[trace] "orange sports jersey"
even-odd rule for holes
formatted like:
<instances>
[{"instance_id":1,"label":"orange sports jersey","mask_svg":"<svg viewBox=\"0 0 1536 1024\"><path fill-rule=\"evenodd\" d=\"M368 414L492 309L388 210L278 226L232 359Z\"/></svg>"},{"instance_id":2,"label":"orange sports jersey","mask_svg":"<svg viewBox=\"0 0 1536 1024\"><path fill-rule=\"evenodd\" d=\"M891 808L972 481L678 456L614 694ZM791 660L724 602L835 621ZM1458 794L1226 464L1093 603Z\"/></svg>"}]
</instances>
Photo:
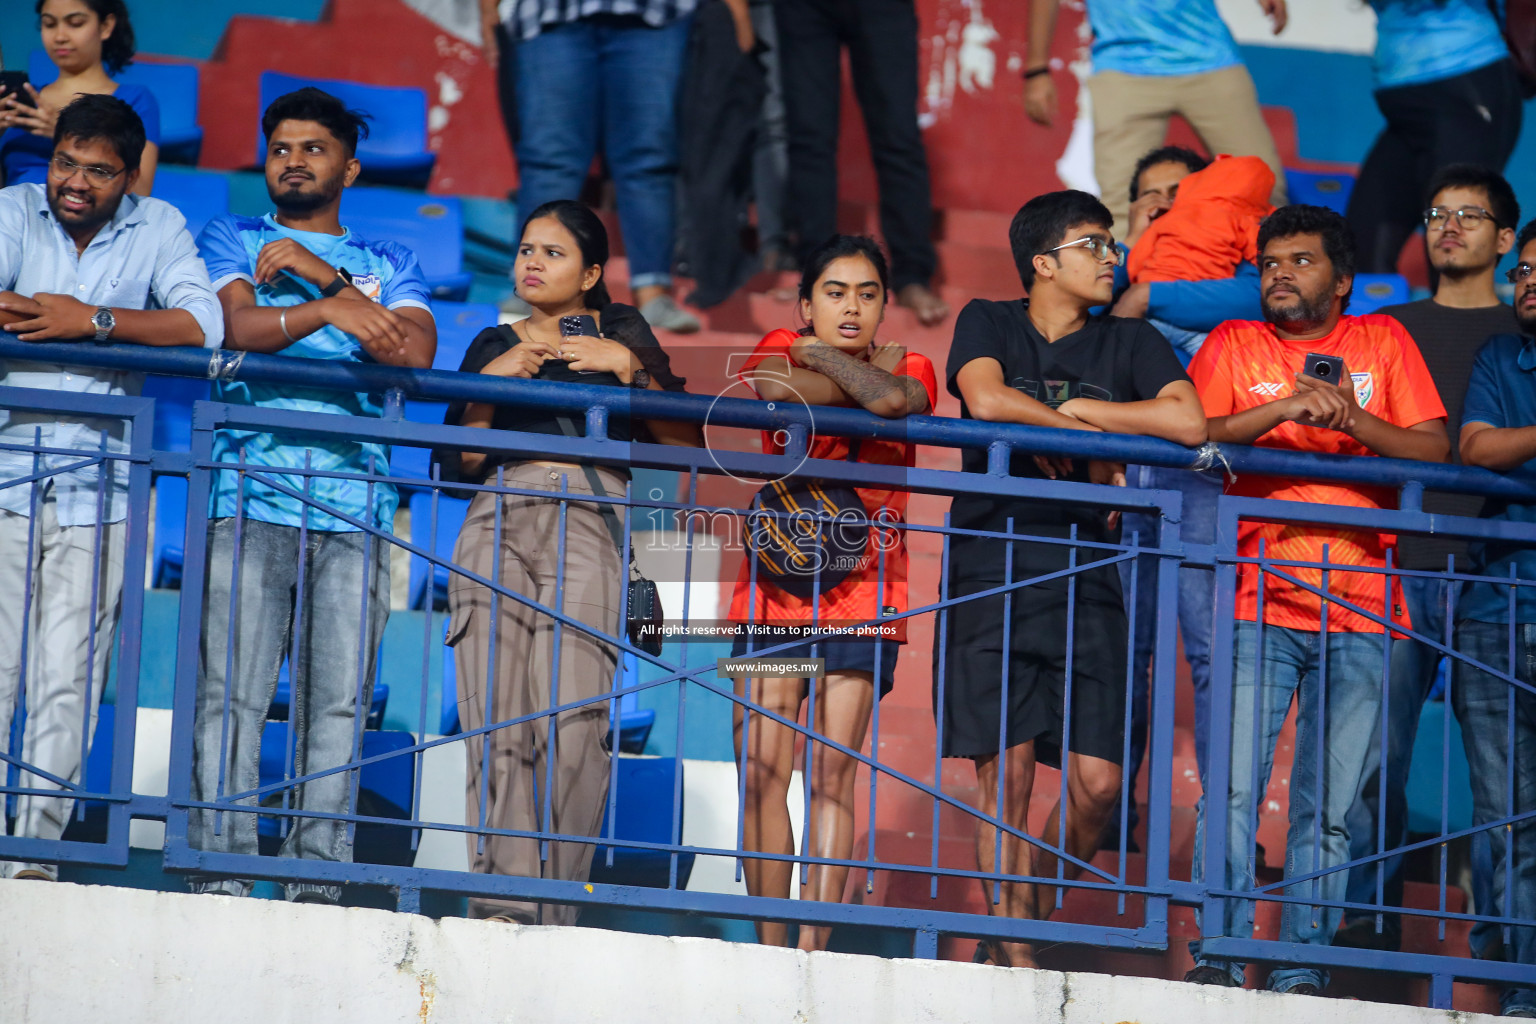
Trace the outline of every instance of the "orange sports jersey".
<instances>
[{"instance_id":1,"label":"orange sports jersey","mask_svg":"<svg viewBox=\"0 0 1536 1024\"><path fill-rule=\"evenodd\" d=\"M1447 415L1416 343L1396 320L1383 315L1344 316L1330 335L1309 341L1282 340L1269 322L1227 321L1211 332L1189 369L1208 418L1239 413L1294 394L1294 378L1308 352L1342 357L1352 378L1359 407L1399 427L1409 427ZM1322 562L1324 545L1328 545L1328 562L1383 567L1387 549L1395 545L1395 536L1376 532L1243 521L1239 533L1239 556L1258 557L1261 541L1268 559ZM1311 503L1374 508L1396 508L1393 488L1307 482L1245 474L1227 485L1226 494ZM1264 623L1312 631L1319 627L1322 598L1271 574L1265 574ZM1375 454L1346 433L1284 422L1258 439L1255 446L1297 451L1366 456ZM1385 617L1385 577L1381 574L1328 571L1327 592ZM1236 619L1257 621L1258 566L1239 564ZM1337 632L1380 632L1381 626L1337 603L1329 603L1328 629ZM1321 569L1286 568L1279 570L1321 588ZM1410 625L1395 579L1391 613L1394 622Z\"/></svg>"},{"instance_id":2,"label":"orange sports jersey","mask_svg":"<svg viewBox=\"0 0 1536 1024\"><path fill-rule=\"evenodd\" d=\"M731 621L789 625L816 622L820 625L850 625L875 619L883 608L907 611L907 552L903 530L881 559L871 559L868 566L849 575L831 591L822 594L819 610L810 599L789 594L758 577L756 607L749 615L750 559L744 560L735 588L729 614ZM910 494L899 490L857 488L871 521L903 522ZM915 446L903 442L864 439L860 444L858 462L909 467L915 466ZM798 335L789 329L778 329L763 338L738 375L744 378L769 357L782 356L797 366L789 350ZM925 355L908 352L894 370L895 374L913 377L925 387L931 410L938 400L935 368ZM847 438L811 435L808 457L836 461L846 460L850 451ZM763 431L763 451L778 454L781 450L771 432ZM885 638L906 642L905 619L895 622L896 634ZM877 603L882 571L884 579L883 593Z\"/></svg>"}]
</instances>

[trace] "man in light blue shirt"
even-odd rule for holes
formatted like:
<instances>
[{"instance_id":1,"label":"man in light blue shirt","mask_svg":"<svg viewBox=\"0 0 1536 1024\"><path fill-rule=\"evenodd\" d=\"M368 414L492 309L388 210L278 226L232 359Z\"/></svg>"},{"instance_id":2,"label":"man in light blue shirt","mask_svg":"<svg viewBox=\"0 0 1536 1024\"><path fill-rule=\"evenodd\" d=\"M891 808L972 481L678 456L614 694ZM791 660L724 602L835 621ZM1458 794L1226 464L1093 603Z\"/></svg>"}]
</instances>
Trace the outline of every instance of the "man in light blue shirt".
<instances>
[{"instance_id":1,"label":"man in light blue shirt","mask_svg":"<svg viewBox=\"0 0 1536 1024\"><path fill-rule=\"evenodd\" d=\"M214 473L194 746L193 798L209 802L257 789L262 729L285 658L291 683L292 777L329 770L353 761L362 715L369 706L376 654L389 609L389 541L398 495L392 484L337 475L389 475L389 448L378 442L226 429L215 434L214 460L239 467ZM262 218L223 217L210 222L198 240L224 311L228 348L310 359L429 368L437 345L429 295L415 256L398 244L360 240L339 223L341 195L361 171L355 145L367 128L362 116L319 89L308 88L277 98L264 114L267 189L277 211ZM236 381L216 385L218 401L312 414L376 417L383 411L377 395L309 390ZM193 809L189 822L189 842L200 850L257 855L256 815ZM288 820L282 856L347 861L352 853L346 822L301 816ZM297 786L289 807L332 814L349 813L352 773L340 770ZM288 899L334 903L340 893L335 886L289 884ZM250 881L209 876L194 884L197 891L247 895Z\"/></svg>"},{"instance_id":2,"label":"man in light blue shirt","mask_svg":"<svg viewBox=\"0 0 1536 1024\"><path fill-rule=\"evenodd\" d=\"M24 449L0 452L0 605L0 748L7 748L20 682L25 671L27 716L20 759L55 778L79 782L83 739L91 733L117 631L126 536L127 472L122 462L90 460L128 450L128 423L111 415L69 417L0 409L0 442ZM0 323L19 340L121 342L218 348L224 325L207 273L179 212L161 200L131 195L145 142L143 125L130 106L110 95L83 95L64 108L58 118L46 185L24 184L0 190ZM142 374L0 359L0 384L111 399L139 393ZM70 800L25 794L18 798L14 835L58 840L74 803ZM56 879L54 865L22 864L14 877ZM26 789L57 790L55 781L25 772L18 783ZM80 452L34 456L33 446Z\"/></svg>"},{"instance_id":3,"label":"man in light blue shirt","mask_svg":"<svg viewBox=\"0 0 1536 1024\"><path fill-rule=\"evenodd\" d=\"M1277 174L1272 203L1285 204L1284 176L1275 144L1260 111L1255 88L1230 32L1211 0L1087 0L1087 13L1094 36L1092 51L1094 75L1086 83L1092 99L1095 174L1102 199L1112 212L1117 235L1126 232L1133 170L1140 156L1164 144L1171 116L1178 113L1188 121L1212 155L1249 155L1261 157ZM1025 107L1031 119L1048 126L1055 117L1057 100L1049 62L1059 0L1032 0L1025 72ZM1279 34L1287 20L1286 0L1257 0Z\"/></svg>"}]
</instances>

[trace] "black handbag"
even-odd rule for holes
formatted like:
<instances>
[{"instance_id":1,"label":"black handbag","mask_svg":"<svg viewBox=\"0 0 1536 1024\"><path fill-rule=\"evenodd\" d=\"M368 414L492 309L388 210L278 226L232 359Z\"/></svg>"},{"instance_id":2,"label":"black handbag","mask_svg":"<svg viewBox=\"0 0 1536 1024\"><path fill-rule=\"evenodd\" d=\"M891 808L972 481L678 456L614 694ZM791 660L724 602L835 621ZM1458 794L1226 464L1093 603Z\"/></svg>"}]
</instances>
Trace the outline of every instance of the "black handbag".
<instances>
[{"instance_id":1,"label":"black handbag","mask_svg":"<svg viewBox=\"0 0 1536 1024\"><path fill-rule=\"evenodd\" d=\"M656 584L638 570L631 547L627 591L627 613L626 634L635 646L651 656L659 656L663 646L661 628L665 617ZM622 528L612 504L603 500L609 497L592 465L583 464L582 469L594 496L599 499L599 508L618 552L624 552ZM557 419L565 435L575 437L579 435L570 417L558 415Z\"/></svg>"},{"instance_id":2,"label":"black handbag","mask_svg":"<svg viewBox=\"0 0 1536 1024\"><path fill-rule=\"evenodd\" d=\"M757 564L758 577L797 597L808 600L819 593L824 596L864 564L872 533L863 501L852 486L814 479L791 482L772 480L758 491L747 519L746 542ZM853 440L846 461L857 462L861 442Z\"/></svg>"}]
</instances>

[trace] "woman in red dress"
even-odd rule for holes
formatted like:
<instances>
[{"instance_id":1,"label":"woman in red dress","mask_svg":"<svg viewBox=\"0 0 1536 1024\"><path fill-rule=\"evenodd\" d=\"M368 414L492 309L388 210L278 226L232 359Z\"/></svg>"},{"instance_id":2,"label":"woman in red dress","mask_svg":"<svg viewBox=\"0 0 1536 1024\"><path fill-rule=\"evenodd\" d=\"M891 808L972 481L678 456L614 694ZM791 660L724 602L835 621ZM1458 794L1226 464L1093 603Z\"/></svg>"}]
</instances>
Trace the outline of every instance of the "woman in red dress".
<instances>
[{"instance_id":1,"label":"woman in red dress","mask_svg":"<svg viewBox=\"0 0 1536 1024\"><path fill-rule=\"evenodd\" d=\"M809 257L798 289L804 328L774 330L761 341L740 374L764 400L862 408L891 419L930 412L937 398L936 376L930 359L875 340L888 297L887 263L877 244L869 238L837 235ZM735 588L730 615L738 630L733 656L740 657L802 637L809 628L855 627L907 610L907 556L901 524L908 496L904 491L863 487L856 491L869 521L880 523L856 569L818 595L798 596L746 561ZM766 658L824 657L826 676L815 681L814 729L852 751L863 748L878 681L881 697L891 689L899 645L905 642L905 619L856 634L773 650ZM738 704L734 721L738 760L746 743L743 843L746 850L789 856L795 853L787 797L795 762L796 732L762 714L746 714ZM809 858L849 860L854 838L854 787L858 761L823 743L813 743L810 827L803 846ZM808 678L738 678L736 692L792 722L812 689ZM747 885L751 894L788 898L794 865L790 860L743 859ZM847 865L812 864L800 898L841 901L848 873ZM863 440L854 452L854 462L912 467L914 446L899 441ZM848 460L851 446L846 438L812 435L808 454L811 459ZM787 924L763 920L756 927L763 944L789 945ZM826 948L830 928L801 926L798 946L810 950ZM765 431L764 451L782 451L775 438Z\"/></svg>"}]
</instances>

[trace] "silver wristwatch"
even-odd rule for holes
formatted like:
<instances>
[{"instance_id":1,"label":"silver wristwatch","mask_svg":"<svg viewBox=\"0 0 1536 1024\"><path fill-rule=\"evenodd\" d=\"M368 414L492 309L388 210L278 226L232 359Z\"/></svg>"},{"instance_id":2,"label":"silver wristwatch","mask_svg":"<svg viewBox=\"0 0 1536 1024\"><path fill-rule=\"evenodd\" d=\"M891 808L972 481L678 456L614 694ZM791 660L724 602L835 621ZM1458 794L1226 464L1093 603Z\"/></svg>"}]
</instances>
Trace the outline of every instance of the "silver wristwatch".
<instances>
[{"instance_id":1,"label":"silver wristwatch","mask_svg":"<svg viewBox=\"0 0 1536 1024\"><path fill-rule=\"evenodd\" d=\"M116 326L115 316L109 307L99 307L90 320L95 328L94 341L99 344L105 343Z\"/></svg>"}]
</instances>

